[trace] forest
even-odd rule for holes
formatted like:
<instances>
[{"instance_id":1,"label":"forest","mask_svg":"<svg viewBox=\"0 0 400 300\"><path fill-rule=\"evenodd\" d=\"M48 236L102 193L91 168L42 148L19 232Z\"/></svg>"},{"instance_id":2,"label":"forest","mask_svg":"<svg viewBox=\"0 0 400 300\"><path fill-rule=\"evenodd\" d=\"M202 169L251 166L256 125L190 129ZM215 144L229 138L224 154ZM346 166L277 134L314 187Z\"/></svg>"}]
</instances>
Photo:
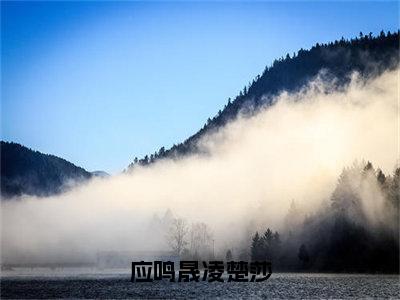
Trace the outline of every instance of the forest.
<instances>
[{"instance_id":1,"label":"forest","mask_svg":"<svg viewBox=\"0 0 400 300\"><path fill-rule=\"evenodd\" d=\"M266 107L273 105L273 98L283 91L292 92L298 91L308 82L317 76L321 70L325 70L324 75L327 80L336 79L336 89L344 88L350 81L352 73L357 72L365 79L376 77L386 70L394 69L399 64L399 31L393 33L381 31L378 36L373 36L372 33L364 34L360 32L358 37L351 39L342 38L326 44L317 43L309 50L300 49L297 53L288 54L274 61L270 66L266 66L262 74L257 76L242 89L234 99L228 99L226 105L213 117L208 119L202 128L196 133L181 143L175 144L170 148L162 147L154 153L140 158L135 157L125 171L132 171L136 165L145 166L163 158L177 159L183 156L201 152L196 143L205 135L219 128L235 118L240 114L249 116Z\"/></svg>"},{"instance_id":2,"label":"forest","mask_svg":"<svg viewBox=\"0 0 400 300\"><path fill-rule=\"evenodd\" d=\"M245 242L224 250L224 255L217 257L226 261L233 259L246 261L271 260L274 271L372 273L399 273L399 228L400 168L396 166L393 174L384 174L382 170L374 167L371 162L356 162L351 166L344 168L330 197L312 214L304 214L295 198L289 208L282 228L277 229L267 222L263 228L258 228L249 234ZM128 167L127 171L133 171L136 166L145 166L165 158L173 159L198 152L197 143L201 137L225 125L239 115L252 116L261 109L274 105L273 98L283 91L295 92L325 69L324 76L330 82L334 82L333 91L345 89L353 72L359 73L362 79L368 80L397 67L399 62L399 33L382 32L378 36L360 33L358 37L348 40L343 38L326 44L317 44L308 50L301 49L296 53L277 59L243 89L235 99L229 99L224 108L213 118L208 119L202 129L182 143L175 145L169 149L161 147L159 151L140 159L136 158ZM213 237L211 229L203 223L188 225L183 218L174 218L170 212L162 222L169 227L168 237L170 249L177 255L186 259L206 259L215 258Z\"/></svg>"},{"instance_id":3,"label":"forest","mask_svg":"<svg viewBox=\"0 0 400 300\"><path fill-rule=\"evenodd\" d=\"M227 261L233 260L254 261L271 261L274 271L307 272L379 273L399 273L399 234L400 168L396 168L392 175L385 175L379 168L375 169L371 162L357 162L343 170L331 195L329 200L311 215L305 215L293 199L284 221L284 226L279 233L268 226L263 230L256 231L247 238L248 242L240 245L233 245L231 249L225 249L223 257L219 254L214 254L214 240L210 229L205 223L196 223L190 228L184 219L173 217L169 210L164 218L170 220L163 224L170 224L167 237L170 248L174 254L188 260L208 260L217 259Z\"/></svg>"},{"instance_id":4,"label":"forest","mask_svg":"<svg viewBox=\"0 0 400 300\"><path fill-rule=\"evenodd\" d=\"M51 155L41 153L30 149L17 143L1 141L1 194L3 199L19 196L23 194L39 196L47 196L60 193L68 189L68 185L76 184L91 178L93 174L61 158Z\"/></svg>"}]
</instances>

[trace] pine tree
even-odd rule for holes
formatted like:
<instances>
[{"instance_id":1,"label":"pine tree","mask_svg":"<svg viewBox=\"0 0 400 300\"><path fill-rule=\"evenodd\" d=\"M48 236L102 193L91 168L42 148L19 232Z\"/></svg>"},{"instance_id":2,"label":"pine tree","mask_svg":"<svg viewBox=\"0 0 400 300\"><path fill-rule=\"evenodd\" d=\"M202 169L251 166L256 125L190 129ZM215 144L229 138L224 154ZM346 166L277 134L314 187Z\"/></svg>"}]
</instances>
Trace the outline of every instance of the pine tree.
<instances>
[{"instance_id":1,"label":"pine tree","mask_svg":"<svg viewBox=\"0 0 400 300\"><path fill-rule=\"evenodd\" d=\"M309 261L310 260L308 252L306 246L303 244L302 244L299 249L298 256L299 260L303 262L303 264L307 264Z\"/></svg>"},{"instance_id":2,"label":"pine tree","mask_svg":"<svg viewBox=\"0 0 400 300\"><path fill-rule=\"evenodd\" d=\"M226 253L226 259L227 263L228 261L232 261L233 257L232 253L230 249L228 249Z\"/></svg>"},{"instance_id":3,"label":"pine tree","mask_svg":"<svg viewBox=\"0 0 400 300\"><path fill-rule=\"evenodd\" d=\"M263 257L262 252L263 254L262 244L262 240L260 237L258 232L256 232L252 239L251 252L251 258L253 261L262 260Z\"/></svg>"}]
</instances>

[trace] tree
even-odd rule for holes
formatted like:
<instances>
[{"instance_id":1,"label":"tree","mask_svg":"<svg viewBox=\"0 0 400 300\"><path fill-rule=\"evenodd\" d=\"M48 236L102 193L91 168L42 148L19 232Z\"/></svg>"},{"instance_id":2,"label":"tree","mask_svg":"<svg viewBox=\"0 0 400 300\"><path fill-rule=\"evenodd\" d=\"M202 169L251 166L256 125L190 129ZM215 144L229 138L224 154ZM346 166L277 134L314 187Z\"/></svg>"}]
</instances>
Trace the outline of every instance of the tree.
<instances>
[{"instance_id":1,"label":"tree","mask_svg":"<svg viewBox=\"0 0 400 300\"><path fill-rule=\"evenodd\" d=\"M400 168L396 168L392 177L389 187L389 193L388 197L394 208L394 211L398 213L399 215L400 193Z\"/></svg>"},{"instance_id":2,"label":"tree","mask_svg":"<svg viewBox=\"0 0 400 300\"><path fill-rule=\"evenodd\" d=\"M287 214L284 219L284 222L285 230L291 234L295 233L299 228L300 223L302 222L303 216L294 199L293 199L288 210Z\"/></svg>"},{"instance_id":3,"label":"tree","mask_svg":"<svg viewBox=\"0 0 400 300\"><path fill-rule=\"evenodd\" d=\"M194 258L191 254L189 250L190 249L184 248L182 251L182 252L180 256L181 259L184 260L194 260ZM193 255L196 256L196 255L197 254Z\"/></svg>"},{"instance_id":4,"label":"tree","mask_svg":"<svg viewBox=\"0 0 400 300\"><path fill-rule=\"evenodd\" d=\"M273 233L270 228L267 228L267 229L264 234L263 237L263 241L265 245L270 246L272 242L273 238Z\"/></svg>"},{"instance_id":5,"label":"tree","mask_svg":"<svg viewBox=\"0 0 400 300\"><path fill-rule=\"evenodd\" d=\"M263 243L261 238L260 237L258 232L256 232L252 239L251 252L251 258L253 261L262 260L263 258Z\"/></svg>"},{"instance_id":6,"label":"tree","mask_svg":"<svg viewBox=\"0 0 400 300\"><path fill-rule=\"evenodd\" d=\"M369 161L368 161L364 168L365 173L366 172L370 170L374 170L372 163Z\"/></svg>"},{"instance_id":7,"label":"tree","mask_svg":"<svg viewBox=\"0 0 400 300\"><path fill-rule=\"evenodd\" d=\"M196 252L200 255L205 255L209 254L211 246L212 239L212 235L211 231L207 225L208 224L206 224L202 222L197 222L199 223L193 223L190 230L190 250L192 254Z\"/></svg>"},{"instance_id":8,"label":"tree","mask_svg":"<svg viewBox=\"0 0 400 300\"><path fill-rule=\"evenodd\" d=\"M229 248L226 253L226 259L227 263L228 261L232 261L233 257L232 252Z\"/></svg>"},{"instance_id":9,"label":"tree","mask_svg":"<svg viewBox=\"0 0 400 300\"><path fill-rule=\"evenodd\" d=\"M188 232L188 228L187 224L185 220L181 218L174 218L172 221L168 231L167 240L175 255L181 255L182 252L186 245L188 244L187 239Z\"/></svg>"},{"instance_id":10,"label":"tree","mask_svg":"<svg viewBox=\"0 0 400 300\"><path fill-rule=\"evenodd\" d=\"M361 184L362 180L362 176L369 176L370 172L373 172L372 164L368 163L364 168L356 163L352 167L348 168L344 168L342 172L339 177L337 184L331 196L331 206L334 213L338 216L345 217L353 219L363 217L361 206L362 199L361 198L356 183Z\"/></svg>"},{"instance_id":11,"label":"tree","mask_svg":"<svg viewBox=\"0 0 400 300\"><path fill-rule=\"evenodd\" d=\"M280 244L281 242L279 233L276 231L273 236L273 242L277 244Z\"/></svg>"},{"instance_id":12,"label":"tree","mask_svg":"<svg viewBox=\"0 0 400 300\"><path fill-rule=\"evenodd\" d=\"M307 264L309 261L309 256L306 246L303 244L302 244L299 249L298 256L299 260L303 262L303 265Z\"/></svg>"},{"instance_id":13,"label":"tree","mask_svg":"<svg viewBox=\"0 0 400 300\"><path fill-rule=\"evenodd\" d=\"M267 229L263 235L262 240L263 258L268 258L269 260L273 260L276 256L279 250L280 246L280 237L278 232L273 233L273 231L269 228L267 228Z\"/></svg>"},{"instance_id":14,"label":"tree","mask_svg":"<svg viewBox=\"0 0 400 300\"><path fill-rule=\"evenodd\" d=\"M382 185L384 184L386 180L386 176L385 175L380 168L379 170L378 168L377 172L377 176L376 176L379 183Z\"/></svg>"},{"instance_id":15,"label":"tree","mask_svg":"<svg viewBox=\"0 0 400 300\"><path fill-rule=\"evenodd\" d=\"M165 154L165 147L161 147L159 150L158 155L159 157L163 157Z\"/></svg>"}]
</instances>

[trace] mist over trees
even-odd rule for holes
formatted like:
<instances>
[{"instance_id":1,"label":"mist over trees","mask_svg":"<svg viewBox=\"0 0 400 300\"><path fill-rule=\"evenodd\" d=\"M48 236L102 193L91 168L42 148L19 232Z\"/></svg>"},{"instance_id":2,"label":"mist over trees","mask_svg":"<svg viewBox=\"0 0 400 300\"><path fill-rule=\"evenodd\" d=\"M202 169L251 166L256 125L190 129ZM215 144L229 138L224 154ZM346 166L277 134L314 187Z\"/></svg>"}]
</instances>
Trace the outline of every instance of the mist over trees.
<instances>
[{"instance_id":1,"label":"mist over trees","mask_svg":"<svg viewBox=\"0 0 400 300\"><path fill-rule=\"evenodd\" d=\"M172 219L171 223L168 229L168 233L167 240L172 250L175 255L181 255L185 248L188 243L187 241L188 229L187 224L185 220L181 218L176 218Z\"/></svg>"},{"instance_id":2,"label":"mist over trees","mask_svg":"<svg viewBox=\"0 0 400 300\"><path fill-rule=\"evenodd\" d=\"M399 186L400 168L396 169L392 174L386 174L368 162L362 162L345 168L339 177L335 188L324 204L311 215L304 215L295 197L288 208L283 227L274 228L275 224L267 219L262 221L262 225L243 229L246 233L246 239L240 242L221 241L214 237L211 227L200 220L193 221L175 215L168 209L162 218L155 216L151 221L155 239L165 238L163 249L183 259L194 260L224 259L228 260L271 260L275 271L369 272L399 272ZM135 158L131 169L138 165L144 166L163 158L172 158L195 151L192 147L200 136L212 129L221 126L241 112L251 115L256 110L267 105L272 105L271 98L282 90L294 91L323 68L329 70L324 76L339 76L338 87L345 85L351 72L358 71L366 78L376 75L398 64L398 51L399 33L389 34L382 33L379 37L365 36L348 41L343 40L324 45L317 45L308 51L301 50L295 55L279 59L233 100L228 100L227 106L214 118L209 119L203 129L182 144L167 150L163 147L156 153L141 159ZM2 192L11 187L16 194L28 193L40 186L45 191L51 187L57 192L66 178L85 178L89 173L59 158L33 151L17 144L2 143ZM118 194L126 203L121 206L125 209L128 203L132 205L132 212L136 212L143 195L151 189L159 189L161 181L150 177L151 184L142 189L143 181L127 181L122 185L108 187L112 197L101 199L108 203L123 186L129 192ZM107 229L114 228L119 219L107 220L109 209L118 206L113 203L104 209L103 215L99 214L100 224L106 219ZM88 192L90 202L90 208L98 204L103 192ZM27 181L16 181L23 186L12 186L7 179L22 173ZM166 205L158 193L143 200L154 201L155 207ZM72 239L81 232L86 223L86 214L73 234L64 239ZM239 200L244 202L254 200L249 187ZM216 200L205 193L196 203L209 203ZM252 156L233 157L248 163L260 161ZM204 181L199 181L198 190L204 189L210 178L206 174ZM233 196L224 199L223 208L229 210ZM231 190L232 181L227 172L222 174L229 179L224 191ZM17 240L22 227L16 227L12 240ZM173 193L165 193L172 198L182 185L174 185ZM175 206L186 206L186 194ZM174 184L178 177L164 176L171 179L167 184ZM271 178L264 174L262 178L266 186ZM291 180L284 181L285 188L292 184ZM67 208L73 199L69 198L65 202ZM27 210L28 216L32 217L34 210ZM103 240L104 235L100 232L98 239ZM146 192L134 194L135 189ZM74 218L78 219L75 214L65 224ZM7 148L16 150L7 153ZM284 177L290 179L290 172ZM59 174L72 174L64 177ZM231 235L235 235L236 231L232 230ZM41 215L36 210L36 217ZM214 244L218 245L215 253ZM288 168L282 169L285 174ZM49 242L45 237L42 241ZM250 175L245 173L238 176ZM37 245L36 239L32 244Z\"/></svg>"},{"instance_id":3,"label":"mist over trees","mask_svg":"<svg viewBox=\"0 0 400 300\"><path fill-rule=\"evenodd\" d=\"M396 168L392 175L385 175L379 168L375 169L370 161L366 163L357 163L344 169L338 180L335 190L331 194L328 205L322 207L311 216L302 216L294 201L288 211L285 227L281 235L267 227L264 233L255 232L252 237L249 260L271 260L275 270L288 271L345 272L399 273L399 228L400 168Z\"/></svg>"},{"instance_id":4,"label":"mist over trees","mask_svg":"<svg viewBox=\"0 0 400 300\"><path fill-rule=\"evenodd\" d=\"M173 212L169 208L161 219L156 214L153 218L150 225L154 232L156 232L165 238L168 249L172 255L182 257L180 258L191 260L199 260L213 257L213 234L209 226L203 222L188 222L188 220L179 216L175 216Z\"/></svg>"},{"instance_id":5,"label":"mist over trees","mask_svg":"<svg viewBox=\"0 0 400 300\"><path fill-rule=\"evenodd\" d=\"M399 273L399 238L400 168L396 168L392 175L384 174L379 168L375 168L371 162L356 162L351 166L344 168L330 197L311 215L304 215L293 199L284 220L284 226L279 232L267 227L263 230L256 231L242 244L233 244L214 253L214 237L208 225L202 222L189 223L185 218L175 216L169 209L162 219L156 218L164 230L168 246L172 254L186 260L206 261L212 259L227 261L237 260L252 261L271 261L274 271L315 272L382 273ZM221 242L216 238L215 243Z\"/></svg>"},{"instance_id":6,"label":"mist over trees","mask_svg":"<svg viewBox=\"0 0 400 300\"><path fill-rule=\"evenodd\" d=\"M247 241L241 244L231 245L218 253L220 259L229 260L271 260L276 271L348 272L399 273L399 185L400 168L396 168L393 174L385 174L370 162L361 162L344 168L329 199L325 199L324 204L311 215L303 215L294 198L283 221L284 227L276 230L266 223L265 228L258 228L249 234ZM309 50L300 49L297 53L283 57L275 61L241 91L235 99L228 99L227 105L213 118L209 118L202 129L182 143L167 150L163 147L157 152L141 159L135 158L134 162L128 167L128 171L139 165L145 166L164 158L177 158L188 154L199 153L196 142L204 135L222 126L240 114L251 116L260 109L274 104L272 99L282 91L295 92L299 90L322 70L324 78L333 83L332 91L344 89L351 79L351 74L358 72L363 80L368 80L397 67L399 62L399 33L382 32L377 36L360 33L359 37L349 40L342 39L326 44L317 44ZM183 252L185 257L201 260L206 257L193 252L193 247L187 247Z\"/></svg>"},{"instance_id":7,"label":"mist over trees","mask_svg":"<svg viewBox=\"0 0 400 300\"><path fill-rule=\"evenodd\" d=\"M257 76L243 88L233 100L229 98L223 109L218 111L217 115L207 120L203 127L196 133L181 143L173 145L170 149L161 148L153 154L139 158L135 157L132 163L128 166L127 171L132 171L135 166L146 166L160 159L168 158L172 159L191 154L201 152L197 144L200 138L236 118L239 114L252 115L262 108L273 104L273 98L283 91L292 92L298 91L308 82L317 76L322 69L327 80L335 78L335 84L332 88L344 87L350 82L352 73L357 72L366 80L380 75L386 70L394 69L399 64L399 31L393 33L380 31L379 35L374 36L370 33L365 34L360 32L359 36L349 40L342 38L329 43L323 44L318 43L309 50L300 49L297 53L288 54L274 61L271 66L266 66L262 74Z\"/></svg>"}]
</instances>

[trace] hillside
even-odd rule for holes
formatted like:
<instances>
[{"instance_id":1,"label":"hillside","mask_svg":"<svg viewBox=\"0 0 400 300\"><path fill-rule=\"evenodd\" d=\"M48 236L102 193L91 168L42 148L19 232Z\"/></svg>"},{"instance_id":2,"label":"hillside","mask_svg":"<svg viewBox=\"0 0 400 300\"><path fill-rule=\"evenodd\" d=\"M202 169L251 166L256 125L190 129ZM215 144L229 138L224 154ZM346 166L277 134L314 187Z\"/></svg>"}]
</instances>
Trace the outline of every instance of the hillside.
<instances>
[{"instance_id":1,"label":"hillside","mask_svg":"<svg viewBox=\"0 0 400 300\"><path fill-rule=\"evenodd\" d=\"M272 105L271 98L283 91L294 92L302 87L322 70L326 70L327 76L338 79L337 86L344 86L350 81L349 75L357 70L365 79L376 76L386 70L396 67L399 62L399 32L393 33L386 33L382 31L379 36L365 35L361 33L359 37L349 40L343 39L326 44L317 44L308 50L301 49L291 56L289 54L273 62L272 66L266 67L263 73L255 78L249 85L244 88L234 100L228 99L228 103L215 117L208 119L206 124L196 133L183 142L174 146L167 150L163 147L158 151L141 159L136 159L127 167L129 171L136 165L146 165L163 158L177 158L197 151L196 143L204 134L225 124L236 117L239 112L250 115L263 107Z\"/></svg>"},{"instance_id":2,"label":"hillside","mask_svg":"<svg viewBox=\"0 0 400 300\"><path fill-rule=\"evenodd\" d=\"M12 143L1 141L1 192L2 198L8 198L24 194L40 196L47 196L59 193L65 190L71 185L93 177L91 173L59 157L38 152L16 143Z\"/></svg>"}]
</instances>

